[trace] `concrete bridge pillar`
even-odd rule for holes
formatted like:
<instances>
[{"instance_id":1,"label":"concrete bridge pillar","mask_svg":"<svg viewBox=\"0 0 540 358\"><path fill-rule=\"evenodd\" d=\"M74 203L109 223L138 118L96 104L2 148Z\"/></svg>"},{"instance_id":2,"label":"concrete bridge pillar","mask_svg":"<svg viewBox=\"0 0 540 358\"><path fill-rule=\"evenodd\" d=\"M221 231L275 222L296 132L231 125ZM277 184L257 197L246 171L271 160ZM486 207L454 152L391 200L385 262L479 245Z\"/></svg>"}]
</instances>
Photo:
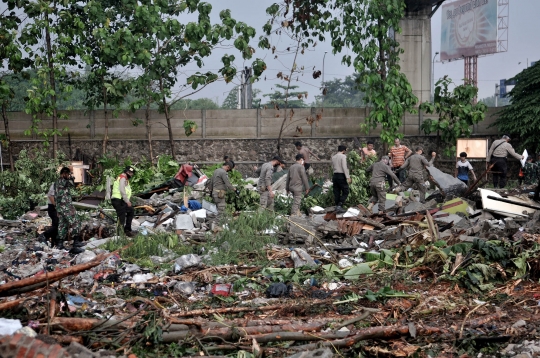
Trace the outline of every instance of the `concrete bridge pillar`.
<instances>
[{"instance_id":1,"label":"concrete bridge pillar","mask_svg":"<svg viewBox=\"0 0 540 358\"><path fill-rule=\"evenodd\" d=\"M407 12L405 16L400 23L402 33L396 33L396 38L404 52L400 57L401 72L405 74L411 84L414 94L419 98L419 104L431 100L431 74L432 69L431 30L431 5L423 9L412 12Z\"/></svg>"}]
</instances>

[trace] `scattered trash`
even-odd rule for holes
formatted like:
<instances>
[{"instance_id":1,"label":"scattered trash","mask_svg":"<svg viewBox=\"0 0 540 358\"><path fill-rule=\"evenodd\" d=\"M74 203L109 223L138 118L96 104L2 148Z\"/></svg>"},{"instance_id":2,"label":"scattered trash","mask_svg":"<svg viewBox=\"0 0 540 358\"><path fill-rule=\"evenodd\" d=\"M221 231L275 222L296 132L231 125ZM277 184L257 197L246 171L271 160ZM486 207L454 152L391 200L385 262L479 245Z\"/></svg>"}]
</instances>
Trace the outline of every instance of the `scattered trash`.
<instances>
[{"instance_id":1,"label":"scattered trash","mask_svg":"<svg viewBox=\"0 0 540 358\"><path fill-rule=\"evenodd\" d=\"M289 297L292 293L293 289L292 285L288 284L280 283L274 283L267 288L266 293L266 297L269 298Z\"/></svg>"}]
</instances>

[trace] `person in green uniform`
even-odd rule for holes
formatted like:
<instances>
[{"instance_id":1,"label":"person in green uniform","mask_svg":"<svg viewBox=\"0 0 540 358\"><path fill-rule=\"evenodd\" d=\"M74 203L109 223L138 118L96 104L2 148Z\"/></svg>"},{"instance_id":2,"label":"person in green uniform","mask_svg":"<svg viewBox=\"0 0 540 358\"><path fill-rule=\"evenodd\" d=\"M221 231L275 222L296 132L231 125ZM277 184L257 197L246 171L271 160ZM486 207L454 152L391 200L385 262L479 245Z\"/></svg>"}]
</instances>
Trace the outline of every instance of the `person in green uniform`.
<instances>
[{"instance_id":1,"label":"person in green uniform","mask_svg":"<svg viewBox=\"0 0 540 358\"><path fill-rule=\"evenodd\" d=\"M69 230L71 229L71 236L74 242L70 253L76 254L85 251L80 247L84 245L80 236L81 227L81 223L77 217L75 208L73 205L70 189L74 187L74 179L69 168L63 167L60 172L60 177L55 183L54 194L54 200L56 204L56 208L59 222L57 239L53 243L53 247L60 249L65 249L64 243L67 239Z\"/></svg>"}]
</instances>

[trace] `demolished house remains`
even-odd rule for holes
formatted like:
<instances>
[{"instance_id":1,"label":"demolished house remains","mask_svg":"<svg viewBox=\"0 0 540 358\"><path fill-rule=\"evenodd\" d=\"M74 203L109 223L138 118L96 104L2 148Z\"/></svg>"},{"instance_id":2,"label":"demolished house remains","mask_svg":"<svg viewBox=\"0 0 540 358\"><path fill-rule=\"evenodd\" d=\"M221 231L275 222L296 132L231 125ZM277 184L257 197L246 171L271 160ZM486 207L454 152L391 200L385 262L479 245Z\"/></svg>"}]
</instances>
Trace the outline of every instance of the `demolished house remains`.
<instances>
[{"instance_id":1,"label":"demolished house remains","mask_svg":"<svg viewBox=\"0 0 540 358\"><path fill-rule=\"evenodd\" d=\"M299 217L262 209L256 203L256 178L241 180L242 191L228 195L229 214L217 221L217 209L205 191L208 178L200 168L184 168L184 174L134 196L135 216L131 227L138 233L131 239L117 229L115 211L103 203L109 193L97 192L82 197L75 205L82 219L83 252L76 255L51 247L49 243L35 240L51 223L41 206L14 220L0 219L1 272L0 277L0 352L2 357L113 357L238 356L247 357L280 356L302 357L343 355L390 357L510 356L523 357L539 356L540 340L536 322L540 309L540 204L531 199L533 187L518 187L513 190L473 188L433 167L428 167L430 189L423 204L416 190L386 195L386 212L380 216L376 206L369 210L359 202L349 205L345 213L337 213L334 206L318 205L308 197L326 193L331 184L327 181L310 182L311 188ZM276 212L280 202L291 202L285 191L287 170L274 173L272 187L276 195Z\"/></svg>"}]
</instances>

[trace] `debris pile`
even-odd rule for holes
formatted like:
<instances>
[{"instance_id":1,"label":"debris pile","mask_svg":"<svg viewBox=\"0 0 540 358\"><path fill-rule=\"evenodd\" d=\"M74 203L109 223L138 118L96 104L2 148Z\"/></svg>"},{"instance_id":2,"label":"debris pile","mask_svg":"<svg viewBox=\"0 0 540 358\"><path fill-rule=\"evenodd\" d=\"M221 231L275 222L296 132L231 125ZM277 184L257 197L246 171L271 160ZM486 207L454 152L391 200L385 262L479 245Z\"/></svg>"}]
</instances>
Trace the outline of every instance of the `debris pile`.
<instances>
[{"instance_id":1,"label":"debris pile","mask_svg":"<svg viewBox=\"0 0 540 358\"><path fill-rule=\"evenodd\" d=\"M18 350L16 338L37 349L59 350L58 357L226 355L235 352L258 357L264 355L301 357L308 350L311 355L330 356L337 350L344 355L403 357L408 356L452 356L482 352L483 356L536 356L540 343L535 323L540 306L540 205L529 199L529 192L509 192L480 189L467 198L461 197L467 189L435 172L429 171L438 187L422 204L413 190L402 195L387 194L386 213L378 216L360 204L338 214L333 207L311 207L308 215L288 217L262 210L237 212L217 222L215 205L205 200L202 186L190 192L167 190L137 200L133 229L139 233L132 238L117 234L114 211L89 203L77 204L82 213L84 251L76 256L35 239L51 222L39 208L22 216L19 220L0 220L0 311L5 318L0 320L0 349Z\"/></svg>"}]
</instances>

